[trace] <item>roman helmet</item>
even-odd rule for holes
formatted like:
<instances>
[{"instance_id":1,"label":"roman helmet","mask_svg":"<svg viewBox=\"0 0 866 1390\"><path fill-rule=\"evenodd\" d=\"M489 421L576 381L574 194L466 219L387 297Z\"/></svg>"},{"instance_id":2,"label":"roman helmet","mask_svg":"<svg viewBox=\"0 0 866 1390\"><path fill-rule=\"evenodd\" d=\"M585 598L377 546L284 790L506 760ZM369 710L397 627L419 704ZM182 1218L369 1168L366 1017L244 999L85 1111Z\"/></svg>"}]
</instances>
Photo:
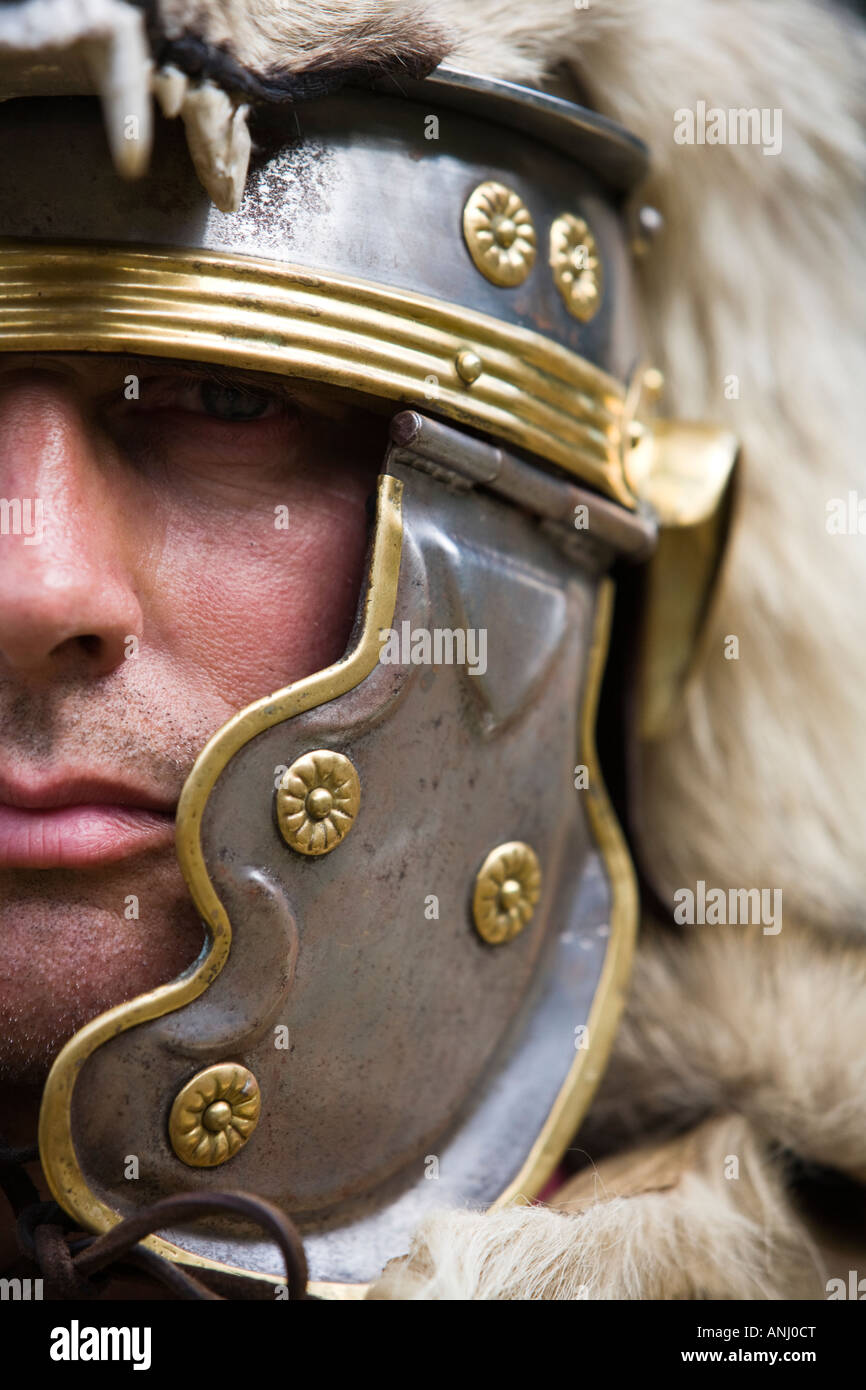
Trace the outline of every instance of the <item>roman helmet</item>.
<instances>
[{"instance_id":1,"label":"roman helmet","mask_svg":"<svg viewBox=\"0 0 866 1390\"><path fill-rule=\"evenodd\" d=\"M278 97L237 63L193 45L153 46L139 12L112 0L97 31L26 33L16 5L0 17L0 163L0 349L137 353L279 373L369 402L389 418L363 588L348 649L336 663L242 708L202 749L185 785L177 816L177 856L207 935L200 958L175 980L91 1020L60 1051L44 1089L38 1142L54 1198L84 1230L104 1233L154 1199L243 1191L264 1199L293 1222L304 1243L313 1293L351 1297L407 1246L412 1228L432 1207L497 1205L536 1197L574 1136L603 1070L626 989L639 908L634 869L604 786L594 737L617 575L635 565L646 600L639 634L636 723L648 738L664 727L688 673L715 572L733 442L720 431L653 420L660 381L641 351L631 260L652 216L636 228L632 211L647 159L640 140L572 100L443 66L398 76L383 63L311 76ZM183 1270L244 1278L268 1291L286 1279L279 1245L239 1207L236 1221L206 1204L184 1206L144 1247ZM137 1156L139 1181L125 1179L127 1156Z\"/></svg>"}]
</instances>

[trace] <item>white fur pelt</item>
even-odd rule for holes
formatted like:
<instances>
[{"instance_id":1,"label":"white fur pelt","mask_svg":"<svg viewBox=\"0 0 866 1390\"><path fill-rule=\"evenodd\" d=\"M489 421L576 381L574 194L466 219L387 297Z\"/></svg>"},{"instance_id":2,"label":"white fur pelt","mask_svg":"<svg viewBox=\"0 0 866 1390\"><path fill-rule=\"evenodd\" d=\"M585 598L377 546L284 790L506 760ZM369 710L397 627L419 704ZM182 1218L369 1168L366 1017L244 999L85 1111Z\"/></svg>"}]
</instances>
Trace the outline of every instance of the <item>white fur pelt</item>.
<instances>
[{"instance_id":1,"label":"white fur pelt","mask_svg":"<svg viewBox=\"0 0 866 1390\"><path fill-rule=\"evenodd\" d=\"M690 692L682 728L672 739L644 751L641 836L645 861L663 898L701 878L717 886L781 887L785 914L818 927L865 932L866 724L861 711L866 678L866 544L861 536L827 534L827 501L866 491L863 441L866 364L862 158L863 37L830 10L801 0L681 3L617 4L624 21L586 56L587 73L606 105L649 139L656 169L647 195L668 219L664 243L646 265L644 296L655 359L665 370L672 413L729 422L743 441L742 502L702 672ZM702 99L713 106L775 108L782 111L783 147L775 158L752 146L680 146L671 141L671 112ZM739 379L739 400L726 400L723 384L732 374ZM738 636L740 660L724 659L726 636Z\"/></svg>"},{"instance_id":2,"label":"white fur pelt","mask_svg":"<svg viewBox=\"0 0 866 1390\"><path fill-rule=\"evenodd\" d=\"M593 1174L598 1197L563 1194L560 1210L538 1207L514 1207L490 1213L452 1212L429 1217L416 1231L408 1260L391 1262L368 1299L432 1300L481 1300L766 1299L819 1297L829 1270L805 1226L794 1219L783 1186L761 1140L741 1117L718 1117L687 1139L640 1151L626 1177L603 1166ZM724 1176L734 1154L740 1171L733 1181Z\"/></svg>"},{"instance_id":3,"label":"white fur pelt","mask_svg":"<svg viewBox=\"0 0 866 1390\"><path fill-rule=\"evenodd\" d=\"M648 1133L688 1127L709 1114L734 1110L780 1146L809 1163L836 1169L866 1184L866 953L859 944L836 941L788 922L778 936L763 936L761 928L692 926L682 936L647 925L639 951L627 1011L616 1040L614 1057L578 1142L583 1147L632 1145Z\"/></svg>"}]
</instances>

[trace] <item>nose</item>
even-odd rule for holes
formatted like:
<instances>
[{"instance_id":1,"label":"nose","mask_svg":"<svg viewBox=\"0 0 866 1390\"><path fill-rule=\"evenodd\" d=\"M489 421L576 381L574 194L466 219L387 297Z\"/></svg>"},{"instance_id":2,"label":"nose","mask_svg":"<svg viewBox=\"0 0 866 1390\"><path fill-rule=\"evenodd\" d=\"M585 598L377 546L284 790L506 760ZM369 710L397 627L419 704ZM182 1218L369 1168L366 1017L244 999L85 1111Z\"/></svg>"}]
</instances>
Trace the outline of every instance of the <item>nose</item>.
<instances>
[{"instance_id":1,"label":"nose","mask_svg":"<svg viewBox=\"0 0 866 1390\"><path fill-rule=\"evenodd\" d=\"M0 387L0 666L31 678L54 680L61 675L103 676L116 669L133 648L127 639L141 637L142 614L124 555L122 509L112 491L106 450L110 447L91 422L73 384L52 372L30 372L6 381Z\"/></svg>"}]
</instances>

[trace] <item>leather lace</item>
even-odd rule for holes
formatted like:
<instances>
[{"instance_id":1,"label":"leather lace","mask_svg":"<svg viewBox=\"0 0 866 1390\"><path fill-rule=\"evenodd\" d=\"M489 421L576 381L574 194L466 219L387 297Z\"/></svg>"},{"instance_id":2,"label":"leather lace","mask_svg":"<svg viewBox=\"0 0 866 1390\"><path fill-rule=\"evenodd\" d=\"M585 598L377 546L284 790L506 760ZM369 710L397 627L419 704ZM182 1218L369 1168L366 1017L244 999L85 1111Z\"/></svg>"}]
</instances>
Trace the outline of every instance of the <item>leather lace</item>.
<instances>
[{"instance_id":1,"label":"leather lace","mask_svg":"<svg viewBox=\"0 0 866 1390\"><path fill-rule=\"evenodd\" d=\"M185 1268L140 1245L146 1237L169 1226L207 1216L220 1215L240 1218L259 1226L279 1249L284 1261L288 1299L306 1298L307 1266L302 1240L292 1222L272 1204L252 1194L234 1191L172 1195L153 1202L98 1236L80 1232L56 1202L42 1202L24 1165L38 1158L37 1148L13 1149L0 1142L0 1184L15 1215L18 1248L25 1261L36 1266L47 1288L48 1297L59 1299L88 1299L98 1297L106 1287L106 1271L122 1262L152 1277L179 1299L224 1301L224 1297Z\"/></svg>"}]
</instances>

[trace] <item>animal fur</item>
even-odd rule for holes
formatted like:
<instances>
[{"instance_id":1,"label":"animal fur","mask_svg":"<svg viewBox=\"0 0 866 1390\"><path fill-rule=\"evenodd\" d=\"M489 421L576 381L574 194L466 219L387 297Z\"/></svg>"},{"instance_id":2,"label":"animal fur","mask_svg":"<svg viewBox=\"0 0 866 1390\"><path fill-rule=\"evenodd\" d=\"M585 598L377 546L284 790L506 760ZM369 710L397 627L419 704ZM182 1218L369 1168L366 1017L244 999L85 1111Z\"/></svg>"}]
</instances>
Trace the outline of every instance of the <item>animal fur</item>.
<instances>
[{"instance_id":1,"label":"animal fur","mask_svg":"<svg viewBox=\"0 0 866 1390\"><path fill-rule=\"evenodd\" d=\"M804 1224L794 1221L778 1166L768 1157L767 1144L741 1116L717 1117L687 1137L636 1151L625 1164L603 1164L592 1172L590 1182L575 1183L558 1195L555 1207L516 1207L492 1213L453 1212L430 1217L416 1232L408 1261L393 1261L367 1298L427 1300L499 1300L748 1299L807 1298L821 1297L830 1267ZM735 1180L725 1179L726 1158L736 1155L740 1170Z\"/></svg>"},{"instance_id":2,"label":"animal fur","mask_svg":"<svg viewBox=\"0 0 866 1390\"><path fill-rule=\"evenodd\" d=\"M208 62L203 49L210 49L212 63L220 52L236 60L235 74L244 85L252 75L275 97L283 79L302 73L321 73L325 71L394 70L420 74L429 71L444 55L453 40L422 0L358 0L292 4L290 13L272 0L163 0L151 10L151 29L158 58L184 65L183 55L199 54L199 62Z\"/></svg>"}]
</instances>

